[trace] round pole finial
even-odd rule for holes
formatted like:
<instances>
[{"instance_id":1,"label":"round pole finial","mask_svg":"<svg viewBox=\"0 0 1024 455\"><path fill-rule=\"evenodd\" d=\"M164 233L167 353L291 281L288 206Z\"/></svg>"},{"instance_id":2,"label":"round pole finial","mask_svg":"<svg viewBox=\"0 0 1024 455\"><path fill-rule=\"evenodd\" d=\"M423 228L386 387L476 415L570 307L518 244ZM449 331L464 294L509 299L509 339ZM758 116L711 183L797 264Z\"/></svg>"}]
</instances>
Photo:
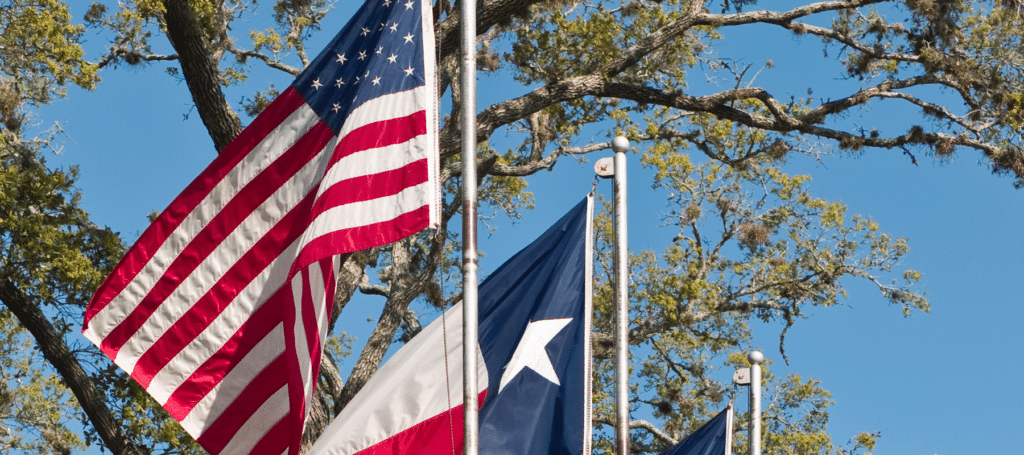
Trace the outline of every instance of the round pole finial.
<instances>
[{"instance_id":1,"label":"round pole finial","mask_svg":"<svg viewBox=\"0 0 1024 455\"><path fill-rule=\"evenodd\" d=\"M629 141L626 137L622 136L616 136L612 142L612 148L614 152L619 153L623 153L628 150L630 145Z\"/></svg>"},{"instance_id":2,"label":"round pole finial","mask_svg":"<svg viewBox=\"0 0 1024 455\"><path fill-rule=\"evenodd\" d=\"M748 361L752 364L761 364L764 360L763 354L759 351L752 351L747 355Z\"/></svg>"}]
</instances>

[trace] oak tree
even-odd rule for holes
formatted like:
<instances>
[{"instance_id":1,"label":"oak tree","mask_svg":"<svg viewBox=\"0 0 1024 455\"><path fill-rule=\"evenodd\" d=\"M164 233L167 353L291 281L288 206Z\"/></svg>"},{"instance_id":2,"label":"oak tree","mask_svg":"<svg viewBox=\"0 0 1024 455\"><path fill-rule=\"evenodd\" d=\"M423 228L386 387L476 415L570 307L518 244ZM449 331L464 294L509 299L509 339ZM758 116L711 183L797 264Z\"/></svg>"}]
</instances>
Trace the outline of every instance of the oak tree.
<instances>
[{"instance_id":1,"label":"oak tree","mask_svg":"<svg viewBox=\"0 0 1024 455\"><path fill-rule=\"evenodd\" d=\"M977 156L994 172L1024 187L1024 159L1019 132L1024 121L1020 5L1017 1L855 0L772 3L753 0L577 1L479 0L477 21L479 70L510 80L505 99L483 107L476 118L482 205L517 218L528 211L535 196L527 191L529 176L572 157L582 159L611 145L592 133L596 128L629 137L673 210L665 223L677 229L665 252L641 252L632 257L632 343L636 344L634 405L652 419L636 422L633 436L638 452L657 452L695 428L726 400L728 385L712 371L742 365L739 352L751 345L748 321L781 319L780 350L784 352L784 330L804 317L808 308L843 304L845 283L859 278L875 285L885 301L908 312L928 309L927 301L913 286L920 274L895 268L907 249L906 241L883 233L870 218L848 215L843 204L814 197L806 188L807 177L786 174L786 160L794 155L900 153L912 164L925 157L944 160L960 155ZM324 0L281 0L273 4L272 24L249 31L255 3L217 0L128 0L93 4L83 20L110 40L105 52L90 65L79 55L55 48L23 69L4 69L0 92L5 173L26 170L15 159L38 160L38 151L12 153L21 140L18 123L31 83L18 80L12 71L23 71L25 81L92 86L95 69L158 65L185 82L212 142L211 155L222 149L277 92L254 68L297 74L310 60L306 42L315 33L334 33L322 23L334 5ZM434 10L439 78L446 107L441 128L442 175L446 191L442 235L427 234L345 258L333 314L345 317L344 306L359 293L381 298L381 316L347 377L342 378L333 360L325 358L306 440L311 441L377 369L390 345L416 334L419 324L413 301L441 307L458 298L454 285L436 278L454 275L457 234L446 223L459 213L460 107L464 96L458 84L459 15L452 1L436 0ZM28 327L31 314L19 315L14 308L47 308L50 289L64 290L57 300L80 306L119 246L80 215L56 216L76 208L73 187L42 165L35 181L53 180L62 202L49 208L55 229L70 236L63 252L92 262L73 267L89 279L65 271L52 282L23 271L55 270L52 254L23 269L3 269L1 301ZM854 447L839 447L825 431L829 395L820 383L794 375L767 381L776 398L769 406L768 453L870 451L872 434L857 435ZM118 403L134 443L115 433L103 441L114 453L129 453L137 443L173 452L191 451L164 416L119 374L103 368L81 377L61 370L45 334L32 334L69 389L89 385L106 391L106 403ZM750 65L724 38L728 33L752 42L781 36L820 43L817 54L800 57L836 64L841 83L831 73L762 85L759 74L787 70L770 61ZM598 277L596 422L610 422L608 402L609 276ZM64 18L53 33L74 48L81 31ZM237 111L226 101L225 88L244 85L251 95ZM14 252L32 243L8 230L2 246ZM896 126L871 113L899 110L909 123ZM6 0L0 12L27 10L45 4ZM96 352L74 351L70 363L86 363ZM11 48L0 47L4 64L26 60L8 56ZM51 324L68 315L42 312ZM5 230L15 208L0 213ZM105 417L88 415L98 432ZM599 219L599 231L608 233L608 218ZM58 1L44 6L66 12ZM54 337L66 344L59 324ZM596 447L611 450L604 439Z\"/></svg>"}]
</instances>

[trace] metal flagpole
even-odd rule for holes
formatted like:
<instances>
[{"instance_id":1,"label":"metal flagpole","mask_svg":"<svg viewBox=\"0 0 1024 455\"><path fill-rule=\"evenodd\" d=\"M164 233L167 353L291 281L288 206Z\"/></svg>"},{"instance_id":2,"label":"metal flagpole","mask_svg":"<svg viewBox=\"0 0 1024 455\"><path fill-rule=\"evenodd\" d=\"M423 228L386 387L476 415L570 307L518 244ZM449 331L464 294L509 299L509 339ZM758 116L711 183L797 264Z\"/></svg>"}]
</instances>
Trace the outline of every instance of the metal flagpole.
<instances>
[{"instance_id":1,"label":"metal flagpole","mask_svg":"<svg viewBox=\"0 0 1024 455\"><path fill-rule=\"evenodd\" d=\"M764 360L763 354L759 351L751 351L747 356L750 363L749 394L750 405L749 442L749 455L761 455L761 369L760 365Z\"/></svg>"},{"instance_id":2,"label":"metal flagpole","mask_svg":"<svg viewBox=\"0 0 1024 455\"><path fill-rule=\"evenodd\" d=\"M478 311L477 203L476 136L476 0L460 0L461 33L462 37L461 50L462 61L460 79L461 94L462 154L463 220L462 228L463 238L463 357L464 373L463 377L464 395L464 455L477 455L479 441L478 426L478 360L477 356L478 336Z\"/></svg>"},{"instance_id":3,"label":"metal flagpole","mask_svg":"<svg viewBox=\"0 0 1024 455\"><path fill-rule=\"evenodd\" d=\"M606 178L614 176L614 246L616 313L616 331L615 346L616 368L615 401L616 422L615 426L617 455L628 455L629 451L628 344L628 257L626 219L626 166L625 153L629 147L629 141L625 137L617 136L612 140L613 157L602 158L595 163L595 172L599 177Z\"/></svg>"},{"instance_id":4,"label":"metal flagpole","mask_svg":"<svg viewBox=\"0 0 1024 455\"><path fill-rule=\"evenodd\" d=\"M625 153L629 147L629 142L625 137L617 136L612 140L612 148L614 152L614 185L615 253L616 271L615 276L617 312L616 321L616 445L618 455L629 455L629 443L628 350L628 266L627 227L626 160Z\"/></svg>"},{"instance_id":5,"label":"metal flagpole","mask_svg":"<svg viewBox=\"0 0 1024 455\"><path fill-rule=\"evenodd\" d=\"M734 411L732 398L730 400L727 407L725 442L725 455L732 455L732 444L733 422L734 418L733 411Z\"/></svg>"}]
</instances>

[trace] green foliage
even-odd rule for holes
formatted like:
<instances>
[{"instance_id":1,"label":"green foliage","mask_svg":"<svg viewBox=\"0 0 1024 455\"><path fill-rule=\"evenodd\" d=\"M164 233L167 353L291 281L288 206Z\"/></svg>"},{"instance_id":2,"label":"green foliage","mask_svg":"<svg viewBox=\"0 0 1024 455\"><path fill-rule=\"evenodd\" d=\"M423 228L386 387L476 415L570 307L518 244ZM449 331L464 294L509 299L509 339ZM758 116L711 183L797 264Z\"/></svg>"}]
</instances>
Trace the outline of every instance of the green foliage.
<instances>
[{"instance_id":1,"label":"green foliage","mask_svg":"<svg viewBox=\"0 0 1024 455\"><path fill-rule=\"evenodd\" d=\"M71 83L87 88L93 88L97 79L95 66L83 60L84 53L78 41L85 27L72 24L67 5L58 0L7 0L0 5L0 71L6 79L3 85L11 85L24 97L27 93L33 103L48 103L51 94L63 96L63 86Z\"/></svg>"},{"instance_id":2,"label":"green foliage","mask_svg":"<svg viewBox=\"0 0 1024 455\"><path fill-rule=\"evenodd\" d=\"M111 251L117 251L120 242L108 231L93 229L87 225L87 216L78 206L79 194L72 186L78 170L71 168L69 172L48 169L44 166L21 167L15 164L7 164L0 169L0 263L0 273L17 284L25 293L49 304L84 306L94 289L104 277L102 267L112 261Z\"/></svg>"},{"instance_id":3,"label":"green foliage","mask_svg":"<svg viewBox=\"0 0 1024 455\"><path fill-rule=\"evenodd\" d=\"M48 166L43 154L48 149L59 149L60 126L35 138L23 138L24 121L30 115L29 108L51 102L55 96L64 96L67 83L90 89L98 82L97 65L85 61L78 42L85 28L73 24L66 4L47 0L28 2L16 0L0 4L0 111L3 139L0 143L0 280L15 287L29 301L18 303L39 306L71 347L82 344L78 331L84 306L124 250L117 234L94 225L79 205L80 195L75 186L78 168L55 169ZM0 310L0 331L6 339L0 357L0 399L8 406L0 406L3 451L13 450L19 453L65 454L95 442L95 434L87 423L84 434L68 425L86 417L60 378L35 347L35 342L5 307ZM101 388L107 388L112 405L134 441L164 441L166 453L198 453L194 444L156 403L125 395L121 390L129 390L124 374L102 369L111 362L97 358L94 350L81 353L86 369L95 371ZM97 14L102 8L94 7L90 14Z\"/></svg>"},{"instance_id":4,"label":"green foliage","mask_svg":"<svg viewBox=\"0 0 1024 455\"><path fill-rule=\"evenodd\" d=\"M833 443L831 435L827 432L828 408L834 403L829 392L821 386L821 382L814 379L805 379L794 372L781 379L772 373L771 361L766 361L762 368L762 385L766 392L762 396L762 423L763 453L773 455L793 455L810 453L839 455L847 453L847 449ZM727 365L734 368L748 368L750 365L745 355L739 352L733 352L728 357ZM739 434L734 449L734 453L745 453L748 449L747 434ZM742 428L749 424L749 413L737 413L737 426Z\"/></svg>"},{"instance_id":5,"label":"green foliage","mask_svg":"<svg viewBox=\"0 0 1024 455\"><path fill-rule=\"evenodd\" d=\"M80 417L76 402L59 378L46 367L47 363L35 348L28 334L4 307L0 307L0 378L0 452L9 453L65 454L85 448L80 436L69 429L68 425Z\"/></svg>"},{"instance_id":6,"label":"green foliage","mask_svg":"<svg viewBox=\"0 0 1024 455\"><path fill-rule=\"evenodd\" d=\"M28 156L21 147L22 131L26 118L23 107L27 105L35 107L51 102L54 97L63 97L66 92L65 86L71 83L91 90L99 79L96 73L97 66L84 60L84 53L78 42L84 30L82 26L72 24L67 5L59 0L7 0L0 3L0 159L16 153Z\"/></svg>"},{"instance_id":7,"label":"green foliage","mask_svg":"<svg viewBox=\"0 0 1024 455\"><path fill-rule=\"evenodd\" d=\"M908 250L907 241L880 232L877 222L858 215L850 216L844 203L813 197L809 191L810 176L789 176L779 168L778 138L725 121L701 117L699 133L686 139L704 154L699 158L680 152L668 141L656 143L644 150L642 162L655 172L654 187L668 192L671 208L664 222L679 229L671 245L662 252L643 251L630 256L631 338L636 396L634 406L653 415L671 437L680 439L723 408L731 391L725 373L747 365L742 353L754 343L749 329L751 321L782 322L779 348L785 358L785 332L805 316L807 308L842 305L847 297L845 283L858 279L873 283L887 301L904 313L929 310L927 299L912 287L921 277L920 272L894 270ZM831 397L819 381L794 374L777 379L765 370L765 388L773 401L766 406L765 454L836 453L847 450L835 444L826 430ZM606 274L597 284L595 323L602 332L612 333L611 280ZM597 413L610 412L611 366L602 361L595 370ZM633 431L636 453L655 453L665 449L667 443L646 433ZM607 242L612 232L607 214L597 220L598 239ZM603 270L611 270L607 243L600 260Z\"/></svg>"},{"instance_id":8,"label":"green foliage","mask_svg":"<svg viewBox=\"0 0 1024 455\"><path fill-rule=\"evenodd\" d=\"M877 222L849 211L842 201L813 197L810 176L787 174L786 161L794 153L814 154L841 151L856 155L874 149L901 149L913 162L916 149L946 160L969 147L980 151L994 172L1013 175L1024 186L1024 155L1019 132L1024 123L1022 15L1014 3L919 0L872 2L852 9L849 2L818 3L826 11L815 17L796 5L786 20L744 10L784 7L754 0L728 0L702 3L669 0L656 2L527 2L528 6L504 12L480 37L486 71L505 72L531 95L485 108L482 118L508 130L508 141L481 143L479 198L484 207L516 219L534 206L528 175L553 168L561 156L580 156L602 148L591 142L595 128L624 134L637 144L657 194L667 194L671 210L664 222L676 231L664 252L642 251L631 257L635 406L651 413L673 439L687 434L720 409L730 394L725 373L746 363L741 353L752 346L750 323L780 321L783 356L786 330L813 309L843 305L850 281L866 281L905 315L930 309L924 294L914 287L922 273L896 269L909 250L906 240L881 232ZM53 137L29 140L20 136L26 108L51 101L70 82L90 89L98 80L95 67L177 59L153 50L165 44L162 0L128 0L115 5L93 4L84 20L110 37L110 46L96 66L84 61L77 43L82 33L59 0L8 0L0 6L0 134L0 270L50 311L64 332L89 294L122 248L115 235L92 226L77 204L73 170L49 170L39 155ZM304 43L333 5L324 0L283 0L273 3L272 25L247 32L257 3L188 0L222 86L252 83L252 65L261 64L293 74L308 62ZM773 61L751 64L720 53L719 39L736 28L749 25L819 38L824 52L837 52L850 81L820 80L832 99L817 98L812 87L799 97L757 86L757 75L776 66ZM855 434L848 449L835 444L827 429L830 396L823 383L796 374L775 378L767 365L764 379L770 397L765 453L848 453L873 450L877 434ZM455 229L438 235L423 233L406 242L366 253L382 288L401 289L414 273L436 270L441 282L424 285L421 294L431 306L442 306L459 293L447 288L459 263ZM173 454L198 451L161 409L118 370L104 362L95 373L132 437ZM884 124L848 129L845 121L855 106L874 107L879 100L904 102L920 114L894 134ZM457 144L444 157L445 222L460 211ZM595 285L598 336L611 329L608 244L599 259L605 273ZM595 413L610 415L610 364L603 360L595 366ZM278 93L272 85L240 103L247 114L255 117ZM636 453L658 453L667 442L638 429L633 435ZM40 373L37 386L52 404L67 395ZM451 2L438 1L435 8L440 32L452 21ZM455 70L447 66L440 46L442 86L454 88ZM331 340L327 351L336 357L347 353L347 338ZM956 101L933 103L919 93L939 90ZM612 225L606 214L597 219L597 231L607 240ZM597 356L606 359L608 346L598 337ZM610 440L598 439L597 451L611 452ZM509 111L522 112L520 118L491 120ZM746 444L740 432L736 449Z\"/></svg>"},{"instance_id":9,"label":"green foliage","mask_svg":"<svg viewBox=\"0 0 1024 455\"><path fill-rule=\"evenodd\" d=\"M93 226L78 205L79 195L73 184L77 173L75 168L65 171L49 169L39 156L34 160L15 158L0 160L0 279L13 284L35 305L42 307L52 318L51 323L60 333L73 339L84 305L122 251L120 240L110 231ZM81 449L85 442L79 433L69 429L68 424L84 417L67 388L35 347L35 343L5 307L0 307L0 332L6 337L0 357L0 384L9 405L0 416L7 431L2 440L12 448L36 453L69 453L73 449Z\"/></svg>"},{"instance_id":10,"label":"green foliage","mask_svg":"<svg viewBox=\"0 0 1024 455\"><path fill-rule=\"evenodd\" d=\"M202 455L206 453L154 399L133 380L129 379L115 366L110 366L104 373L109 379L100 384L106 387L106 392L111 401L120 404L117 417L122 424L123 429L133 440L142 442L166 454Z\"/></svg>"}]
</instances>

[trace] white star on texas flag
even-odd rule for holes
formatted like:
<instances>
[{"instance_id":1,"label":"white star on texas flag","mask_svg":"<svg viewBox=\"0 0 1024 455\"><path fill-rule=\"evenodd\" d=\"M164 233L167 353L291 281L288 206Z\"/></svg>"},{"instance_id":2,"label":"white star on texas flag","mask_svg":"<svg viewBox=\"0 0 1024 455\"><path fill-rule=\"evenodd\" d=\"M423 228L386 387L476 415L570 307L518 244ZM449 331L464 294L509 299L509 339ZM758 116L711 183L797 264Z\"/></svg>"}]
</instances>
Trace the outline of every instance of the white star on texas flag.
<instances>
[{"instance_id":1,"label":"white star on texas flag","mask_svg":"<svg viewBox=\"0 0 1024 455\"><path fill-rule=\"evenodd\" d=\"M499 393L519 372L528 367L555 385L561 385L545 348L548 343L571 322L572 318L532 321L528 325L501 378Z\"/></svg>"}]
</instances>

